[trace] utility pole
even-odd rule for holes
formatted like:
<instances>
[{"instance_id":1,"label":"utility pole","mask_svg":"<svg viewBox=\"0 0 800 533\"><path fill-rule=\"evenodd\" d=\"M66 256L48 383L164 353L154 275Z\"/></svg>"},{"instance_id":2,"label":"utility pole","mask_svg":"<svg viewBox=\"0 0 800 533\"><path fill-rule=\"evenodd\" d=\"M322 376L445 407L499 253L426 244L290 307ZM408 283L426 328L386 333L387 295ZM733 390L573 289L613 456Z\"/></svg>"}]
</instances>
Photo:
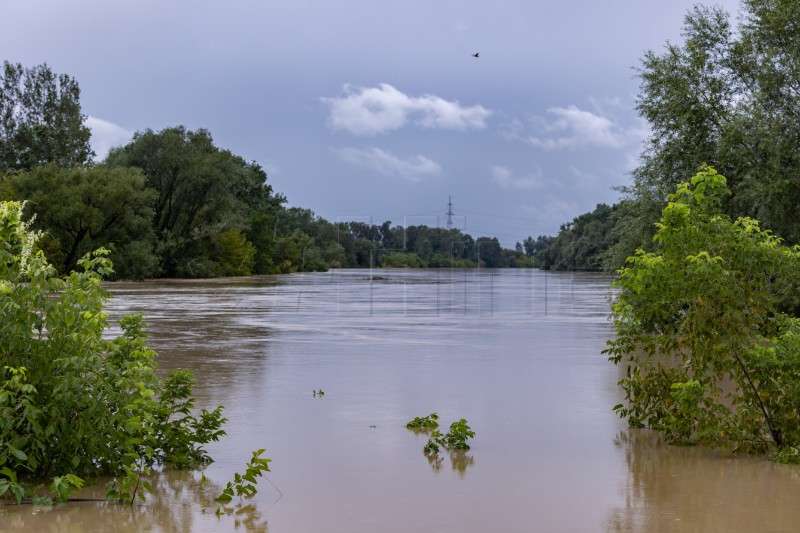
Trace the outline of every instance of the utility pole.
<instances>
[{"instance_id":1,"label":"utility pole","mask_svg":"<svg viewBox=\"0 0 800 533\"><path fill-rule=\"evenodd\" d=\"M448 209L446 215L447 215L446 224L447 229L450 230L453 228L453 218L454 216L452 203L450 195L448 198Z\"/></svg>"}]
</instances>

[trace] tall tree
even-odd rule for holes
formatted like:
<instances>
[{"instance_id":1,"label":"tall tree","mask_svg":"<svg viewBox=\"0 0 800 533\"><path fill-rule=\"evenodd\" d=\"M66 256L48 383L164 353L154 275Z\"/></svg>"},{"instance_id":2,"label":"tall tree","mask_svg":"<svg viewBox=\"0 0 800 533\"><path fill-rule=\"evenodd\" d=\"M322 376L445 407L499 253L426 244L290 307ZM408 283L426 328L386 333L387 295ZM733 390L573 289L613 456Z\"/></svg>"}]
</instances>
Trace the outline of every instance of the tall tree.
<instances>
[{"instance_id":1,"label":"tall tree","mask_svg":"<svg viewBox=\"0 0 800 533\"><path fill-rule=\"evenodd\" d=\"M800 7L796 0L743 0L738 31L732 30L728 14L718 8L696 7L686 15L682 44L668 44L661 53L647 51L638 72L642 83L636 109L649 122L652 132L630 186L621 188L632 201L623 206L617 250L613 255L618 262L639 246L650 246L656 220L670 193L683 177L692 174L704 163L714 165L727 176L731 194L723 208L728 215L755 217L790 243L800 242L800 219L795 215L800 208L800 153L797 149L800 129Z\"/></svg>"},{"instance_id":2,"label":"tall tree","mask_svg":"<svg viewBox=\"0 0 800 533\"><path fill-rule=\"evenodd\" d=\"M27 170L49 163L54 163L63 167L71 167L88 163L94 155L89 143L91 130L85 125L86 116L81 113L79 85L73 78L65 74L56 74L45 64L28 68L4 60L0 88L0 171Z\"/></svg>"},{"instance_id":3,"label":"tall tree","mask_svg":"<svg viewBox=\"0 0 800 533\"><path fill-rule=\"evenodd\" d=\"M269 220L257 215L278 209L284 197L273 195L271 186L266 183L266 174L261 167L214 145L211 135L207 130L190 131L181 126L156 132L149 130L137 133L128 145L111 150L105 164L114 167L140 167L146 177L146 186L156 193L153 222L166 275L212 276L217 274L209 265L220 262L218 257L208 257L208 251L221 248L208 245L220 234L233 230L258 236L258 244L269 245L272 241L261 234L273 229L265 227Z\"/></svg>"}]
</instances>

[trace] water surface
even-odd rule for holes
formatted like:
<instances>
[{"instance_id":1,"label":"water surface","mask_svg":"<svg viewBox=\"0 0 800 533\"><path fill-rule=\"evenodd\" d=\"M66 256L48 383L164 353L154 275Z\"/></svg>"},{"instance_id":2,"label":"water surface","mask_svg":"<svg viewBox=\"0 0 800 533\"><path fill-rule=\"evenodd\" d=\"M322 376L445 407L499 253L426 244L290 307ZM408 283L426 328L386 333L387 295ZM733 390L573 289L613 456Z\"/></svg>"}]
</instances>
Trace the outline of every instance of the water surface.
<instances>
[{"instance_id":1,"label":"water surface","mask_svg":"<svg viewBox=\"0 0 800 533\"><path fill-rule=\"evenodd\" d=\"M619 370L599 354L612 331L608 316L608 279L601 275L538 272L531 270L340 270L335 272L207 281L157 281L110 284L112 315L133 311L146 314L151 346L158 350L161 368L189 368L195 371L197 406L226 405L228 438L208 448L216 461L203 470L209 482L201 488L199 472L167 472L157 477L158 495L131 509L104 503L83 503L44 508L6 506L0 510L0 529L39 531L153 531L388 532L793 531L800 522L800 469L699 449L665 446L653 433L629 431L610 409L620 401ZM266 448L273 468L246 510L238 515L215 517L212 499L258 448ZM421 450L427 438L403 428L407 420L437 411L445 430L451 421L465 417L476 434L471 451L430 461Z\"/></svg>"}]
</instances>

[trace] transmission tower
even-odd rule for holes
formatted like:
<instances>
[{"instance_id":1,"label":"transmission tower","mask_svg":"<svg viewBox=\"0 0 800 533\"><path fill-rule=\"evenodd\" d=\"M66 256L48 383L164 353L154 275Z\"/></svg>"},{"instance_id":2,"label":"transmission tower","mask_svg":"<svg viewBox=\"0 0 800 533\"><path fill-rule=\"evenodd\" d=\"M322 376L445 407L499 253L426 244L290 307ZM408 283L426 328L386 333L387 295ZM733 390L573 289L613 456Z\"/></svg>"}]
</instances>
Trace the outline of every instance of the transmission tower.
<instances>
[{"instance_id":1,"label":"transmission tower","mask_svg":"<svg viewBox=\"0 0 800 533\"><path fill-rule=\"evenodd\" d=\"M453 222L454 224L453 217L454 217L452 201L450 195L448 198L448 209L446 215L447 215L446 224L447 229L449 230L453 228Z\"/></svg>"}]
</instances>

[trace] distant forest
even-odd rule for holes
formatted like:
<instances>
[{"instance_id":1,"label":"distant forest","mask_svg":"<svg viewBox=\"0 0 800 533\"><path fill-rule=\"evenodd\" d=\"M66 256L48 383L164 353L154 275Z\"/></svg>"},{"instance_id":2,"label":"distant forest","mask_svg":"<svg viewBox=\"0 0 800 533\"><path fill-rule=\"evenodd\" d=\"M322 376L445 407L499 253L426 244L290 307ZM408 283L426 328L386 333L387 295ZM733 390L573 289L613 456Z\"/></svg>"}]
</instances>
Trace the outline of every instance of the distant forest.
<instances>
[{"instance_id":1,"label":"distant forest","mask_svg":"<svg viewBox=\"0 0 800 533\"><path fill-rule=\"evenodd\" d=\"M80 107L78 82L66 74L55 74L46 64L29 68L5 61L0 86L0 200L24 200L31 225L43 233L39 243L51 263L61 272L71 272L83 255L102 246L108 250L118 278L242 276L359 267L531 267L534 263L531 249L526 253L521 243L513 250L503 249L496 238L473 237L458 230L415 226L406 227L349 222L332 223L314 215L311 210L285 206L286 198L273 190L262 167L214 145L210 132L179 127L138 132L127 145L112 149L102 162L94 163L89 131Z\"/></svg>"}]
</instances>

